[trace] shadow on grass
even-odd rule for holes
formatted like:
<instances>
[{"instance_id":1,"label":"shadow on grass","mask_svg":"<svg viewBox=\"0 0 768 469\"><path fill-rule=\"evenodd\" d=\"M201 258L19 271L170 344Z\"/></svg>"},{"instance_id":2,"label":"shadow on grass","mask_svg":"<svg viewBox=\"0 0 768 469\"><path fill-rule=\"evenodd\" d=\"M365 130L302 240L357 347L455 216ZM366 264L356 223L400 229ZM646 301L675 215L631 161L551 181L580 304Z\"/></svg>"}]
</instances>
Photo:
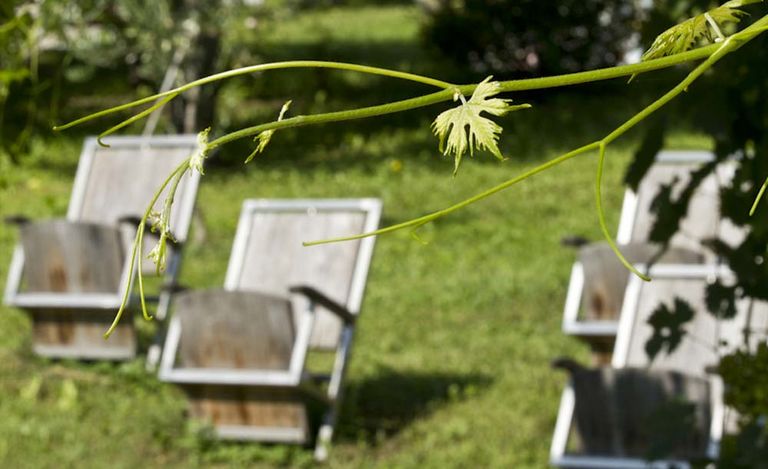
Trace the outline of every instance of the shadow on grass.
<instances>
[{"instance_id":1,"label":"shadow on grass","mask_svg":"<svg viewBox=\"0 0 768 469\"><path fill-rule=\"evenodd\" d=\"M378 375L358 382L350 382L345 391L345 398L339 422L338 435L341 440L362 439L374 443L398 433L419 418L429 415L440 407L470 398L489 386L493 379L483 374L418 373L404 373L387 370Z\"/></svg>"}]
</instances>

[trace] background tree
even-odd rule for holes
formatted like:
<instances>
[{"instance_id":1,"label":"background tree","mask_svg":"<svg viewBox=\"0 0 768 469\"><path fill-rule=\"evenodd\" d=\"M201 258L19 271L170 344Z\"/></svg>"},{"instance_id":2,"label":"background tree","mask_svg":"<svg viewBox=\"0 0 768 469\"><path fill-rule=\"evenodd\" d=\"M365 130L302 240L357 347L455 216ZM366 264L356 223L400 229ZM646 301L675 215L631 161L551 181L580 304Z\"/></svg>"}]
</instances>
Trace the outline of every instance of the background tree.
<instances>
[{"instance_id":1,"label":"background tree","mask_svg":"<svg viewBox=\"0 0 768 469\"><path fill-rule=\"evenodd\" d=\"M616 65L622 58L633 38L637 15L634 2L623 0L569 0L554 2L532 0L502 1L480 0L421 0L431 15L424 29L425 39L454 61L478 74L511 77L552 75Z\"/></svg>"}]
</instances>

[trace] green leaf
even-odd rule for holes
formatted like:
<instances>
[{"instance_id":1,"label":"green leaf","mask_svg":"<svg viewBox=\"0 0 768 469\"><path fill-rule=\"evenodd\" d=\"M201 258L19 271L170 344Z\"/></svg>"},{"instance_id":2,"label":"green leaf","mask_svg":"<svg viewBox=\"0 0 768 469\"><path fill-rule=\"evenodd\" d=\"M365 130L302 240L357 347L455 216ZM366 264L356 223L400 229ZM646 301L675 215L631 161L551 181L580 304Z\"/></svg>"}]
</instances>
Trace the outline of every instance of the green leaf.
<instances>
[{"instance_id":1,"label":"green leaf","mask_svg":"<svg viewBox=\"0 0 768 469\"><path fill-rule=\"evenodd\" d=\"M503 129L493 121L481 115L482 111L498 117L512 111L530 108L529 104L512 106L510 99L491 98L500 92L500 83L491 81L490 76L477 86L471 98L467 102L460 93L456 93L454 100L460 99L462 103L456 108L445 111L437 116L432 125L433 131L440 139L440 150L445 155L453 155L455 160L454 176L458 170L462 158L468 149L472 156L476 148L480 150L487 150L500 160L504 159L498 147L498 139Z\"/></svg>"},{"instance_id":2,"label":"green leaf","mask_svg":"<svg viewBox=\"0 0 768 469\"><path fill-rule=\"evenodd\" d=\"M270 141L275 131L276 130L267 130L258 134L254 139L254 141L258 141L257 147L253 151L246 159L243 164L249 163L258 153L262 153ZM278 117L277 122L282 121L292 102L292 100L288 100L282 107Z\"/></svg>"},{"instance_id":3,"label":"green leaf","mask_svg":"<svg viewBox=\"0 0 768 469\"><path fill-rule=\"evenodd\" d=\"M649 49L642 56L643 61L655 59L683 52L693 48L702 40L710 42L715 42L723 38L719 28L727 23L738 23L746 13L738 9L747 5L761 2L764 0L731 0L718 7L696 16L666 30L657 37Z\"/></svg>"}]
</instances>

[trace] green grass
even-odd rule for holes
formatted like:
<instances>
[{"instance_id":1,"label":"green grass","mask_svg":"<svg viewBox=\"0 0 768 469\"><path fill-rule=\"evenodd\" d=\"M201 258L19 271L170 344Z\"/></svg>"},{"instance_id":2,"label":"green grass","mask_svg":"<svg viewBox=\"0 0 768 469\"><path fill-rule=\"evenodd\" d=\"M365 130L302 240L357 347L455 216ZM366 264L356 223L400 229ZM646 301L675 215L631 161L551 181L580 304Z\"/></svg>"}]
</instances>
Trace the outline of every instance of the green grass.
<instances>
[{"instance_id":1,"label":"green grass","mask_svg":"<svg viewBox=\"0 0 768 469\"><path fill-rule=\"evenodd\" d=\"M549 361L562 354L586 360L586 348L560 332L561 313L573 252L559 245L560 238L573 233L600 238L592 193L596 155L586 155L418 231L423 245L404 232L378 238L346 387L346 398L331 459L331 467L493 467L544 468L565 375L549 369ZM202 181L198 203L206 228L206 241L191 244L185 253L182 282L195 287L221 286L242 199L257 197L381 197L384 202L384 224L394 223L449 205L600 135L641 105L615 102L610 111L585 105L585 99L560 96L531 111L506 120L503 150L513 158L500 164L484 153L466 161L457 178L451 178L452 162L440 156L427 124L437 108L395 119L277 133L267 151L247 167L210 167ZM311 453L303 448L218 443L207 440L199 424L185 420L183 394L143 371L141 359L122 365L45 361L30 354L30 325L23 312L3 307L0 311L0 467L258 467L311 465ZM55 139L40 138L22 167L11 168L0 187L0 217L19 212L38 218L64 216L80 146L79 136L65 135ZM397 38L370 27L377 41L414 44L418 17L412 8L391 7L353 12L333 9L329 15L347 15L350 34L357 44L367 40L355 18L378 18L384 24L405 24ZM604 190L610 226L616 226L622 193L621 179L632 148L631 140L610 148ZM0 283L4 283L16 233L6 225L0 229ZM322 21L311 15L286 28L293 43L317 44L327 37L301 36L304 22ZM219 154L219 162L238 161L247 153L235 146ZM701 138L682 134L671 146L705 145ZM299 104L312 102L314 95L297 92ZM347 95L325 106L355 101ZM342 51L356 49L347 43L333 58L344 58ZM347 37L336 27L326 34Z\"/></svg>"}]
</instances>

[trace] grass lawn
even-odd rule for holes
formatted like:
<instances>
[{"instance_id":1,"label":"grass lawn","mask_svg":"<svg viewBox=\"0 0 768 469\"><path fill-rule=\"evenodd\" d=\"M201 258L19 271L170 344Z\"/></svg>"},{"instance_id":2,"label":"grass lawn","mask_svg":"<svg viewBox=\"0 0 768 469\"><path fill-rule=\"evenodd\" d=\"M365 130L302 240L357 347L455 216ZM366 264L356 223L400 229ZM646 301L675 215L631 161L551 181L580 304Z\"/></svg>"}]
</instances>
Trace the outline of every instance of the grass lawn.
<instances>
[{"instance_id":1,"label":"grass lawn","mask_svg":"<svg viewBox=\"0 0 768 469\"><path fill-rule=\"evenodd\" d=\"M549 369L550 360L563 354L586 360L586 348L560 332L561 313L573 252L559 245L560 238L573 233L599 239L593 196L595 155L586 155L418 231L425 245L403 232L378 238L346 387L346 398L330 463L330 467L545 467L564 375ZM585 97L557 96L533 110L506 118L503 150L511 158L502 164L483 154L466 160L457 178L451 178L452 162L440 156L427 126L442 106L403 117L277 133L266 153L246 167L224 165L247 154L241 146L224 149L202 180L198 205L205 222L206 240L192 244L185 253L182 282L195 287L221 286L242 199L256 197L381 197L384 202L384 224L399 222L454 203L591 139L630 116L634 106L615 100L585 117ZM30 354L30 325L22 311L1 307L0 312L0 467L262 467L311 465L311 453L301 448L220 443L206 440L199 424L186 422L182 393L143 371L142 359L121 365L45 361ZM0 217L20 212L37 218L64 216L81 143L80 134L40 138L22 167L12 169L0 191ZM346 59L362 52L355 43L386 50L386 44L416 44L418 14L410 6L331 11L331 15L404 25L395 36L374 31L369 39L354 20L327 23L350 26L350 43L327 42L345 32L327 27L324 33L297 39L302 29L292 23L274 32L275 37L292 37L273 53L286 55L326 43L323 55ZM610 148L604 191L610 226L616 226L622 194L621 181L634 144L630 141ZM0 283L4 283L16 234L8 225L0 227ZM296 109L338 105L343 100L304 93L295 96ZM384 63L417 71L429 70L415 50L404 53L413 61L392 62L394 53ZM707 142L681 133L672 146L701 146ZM342 75L334 86L368 87L371 83ZM273 115L275 104L257 101L255 114ZM325 16L310 15L297 19L302 24L323 23ZM238 89L225 92L222 107L237 101ZM377 63L375 54L364 62Z\"/></svg>"}]
</instances>

